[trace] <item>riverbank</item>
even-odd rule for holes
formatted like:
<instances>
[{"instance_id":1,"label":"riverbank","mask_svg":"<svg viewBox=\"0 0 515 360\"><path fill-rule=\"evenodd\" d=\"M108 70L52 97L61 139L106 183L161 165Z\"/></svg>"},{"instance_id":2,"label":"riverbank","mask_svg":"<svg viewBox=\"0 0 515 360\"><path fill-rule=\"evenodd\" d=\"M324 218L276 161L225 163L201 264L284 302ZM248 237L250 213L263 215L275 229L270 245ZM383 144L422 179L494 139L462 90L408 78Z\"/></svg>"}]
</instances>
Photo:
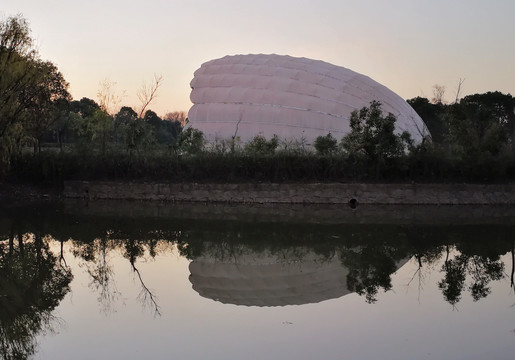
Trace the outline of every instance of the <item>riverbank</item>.
<instances>
[{"instance_id":1,"label":"riverbank","mask_svg":"<svg viewBox=\"0 0 515 360\"><path fill-rule=\"evenodd\" d=\"M228 184L184 183L145 183L133 182L69 181L64 183L63 197L67 198L101 200L144 200L178 202L203 202L245 204L335 204L420 205L515 205L515 184L376 184L334 183L250 183Z\"/></svg>"},{"instance_id":2,"label":"riverbank","mask_svg":"<svg viewBox=\"0 0 515 360\"><path fill-rule=\"evenodd\" d=\"M131 200L169 202L189 202L243 204L339 204L408 205L515 205L515 184L344 184L340 183L318 184L246 184L153 183L102 181L70 181L64 183L64 188L38 186L26 184L0 183L0 202L7 204L23 201L54 201L66 198L73 199L106 200Z\"/></svg>"},{"instance_id":3,"label":"riverbank","mask_svg":"<svg viewBox=\"0 0 515 360\"><path fill-rule=\"evenodd\" d=\"M17 184L5 182L0 182L0 201L4 204L6 204L23 201L44 200L57 200L62 198L62 190L56 187L42 186L38 186L30 184Z\"/></svg>"}]
</instances>

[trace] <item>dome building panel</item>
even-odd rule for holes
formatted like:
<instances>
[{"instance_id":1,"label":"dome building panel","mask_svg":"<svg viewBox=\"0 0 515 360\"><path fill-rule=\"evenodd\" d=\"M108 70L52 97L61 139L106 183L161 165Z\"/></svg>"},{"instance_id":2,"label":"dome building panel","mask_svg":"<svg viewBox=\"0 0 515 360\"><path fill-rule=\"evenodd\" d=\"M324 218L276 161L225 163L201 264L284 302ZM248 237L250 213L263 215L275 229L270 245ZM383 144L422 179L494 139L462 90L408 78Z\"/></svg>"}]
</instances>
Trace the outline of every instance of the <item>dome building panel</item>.
<instances>
[{"instance_id":1,"label":"dome building panel","mask_svg":"<svg viewBox=\"0 0 515 360\"><path fill-rule=\"evenodd\" d=\"M229 139L236 136L245 142L260 134L268 138L276 135L283 139L312 141L318 136L331 133L339 139L350 131L349 122L351 112L370 105L370 101L380 101L384 114L391 113L397 117L396 132L408 131L417 143L424 137L429 135L427 128L415 111L400 97L384 86L365 76L344 68L316 60L275 55L236 55L213 60L203 64L194 74L191 84L192 90L190 98L193 103L188 115L191 126L203 131L209 141L216 139Z\"/></svg>"}]
</instances>

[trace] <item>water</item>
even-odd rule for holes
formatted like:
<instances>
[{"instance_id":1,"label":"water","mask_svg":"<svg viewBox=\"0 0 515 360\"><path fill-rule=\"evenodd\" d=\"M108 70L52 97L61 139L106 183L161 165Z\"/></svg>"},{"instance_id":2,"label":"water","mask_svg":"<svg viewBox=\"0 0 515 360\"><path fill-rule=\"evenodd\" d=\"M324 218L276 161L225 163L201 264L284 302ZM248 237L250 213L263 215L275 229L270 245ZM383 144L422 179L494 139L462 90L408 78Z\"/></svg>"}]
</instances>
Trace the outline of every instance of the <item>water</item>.
<instances>
[{"instance_id":1,"label":"water","mask_svg":"<svg viewBox=\"0 0 515 360\"><path fill-rule=\"evenodd\" d=\"M515 297L513 289L515 217L511 208L429 207L360 207L356 210L334 207L246 207L109 202L69 202L62 204L33 204L2 209L0 228L0 359L305 359L512 359L515 348Z\"/></svg>"}]
</instances>

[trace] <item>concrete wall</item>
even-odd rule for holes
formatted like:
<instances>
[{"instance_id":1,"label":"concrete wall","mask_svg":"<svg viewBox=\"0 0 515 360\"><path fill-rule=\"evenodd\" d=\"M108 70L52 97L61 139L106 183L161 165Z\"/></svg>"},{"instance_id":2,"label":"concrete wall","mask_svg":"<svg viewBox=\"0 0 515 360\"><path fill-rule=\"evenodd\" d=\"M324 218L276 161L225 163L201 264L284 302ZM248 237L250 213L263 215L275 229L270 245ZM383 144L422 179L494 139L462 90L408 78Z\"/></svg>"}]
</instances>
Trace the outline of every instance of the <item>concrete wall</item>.
<instances>
[{"instance_id":1,"label":"concrete wall","mask_svg":"<svg viewBox=\"0 0 515 360\"><path fill-rule=\"evenodd\" d=\"M64 196L68 198L146 200L237 203L292 203L315 204L347 204L352 198L362 204L445 204L449 205L488 204L515 204L515 185L509 184L482 185L462 184L342 184L338 183L322 184L208 184L186 183L148 183L71 181L65 183Z\"/></svg>"}]
</instances>

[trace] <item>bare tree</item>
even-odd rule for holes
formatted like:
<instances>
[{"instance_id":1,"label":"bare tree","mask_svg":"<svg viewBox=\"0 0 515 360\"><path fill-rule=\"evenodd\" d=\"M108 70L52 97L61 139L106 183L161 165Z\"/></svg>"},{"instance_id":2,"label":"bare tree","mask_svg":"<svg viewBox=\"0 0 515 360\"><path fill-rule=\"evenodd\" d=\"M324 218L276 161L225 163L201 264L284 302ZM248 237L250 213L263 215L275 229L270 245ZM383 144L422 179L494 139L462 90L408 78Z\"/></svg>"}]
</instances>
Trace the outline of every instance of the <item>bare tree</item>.
<instances>
[{"instance_id":1,"label":"bare tree","mask_svg":"<svg viewBox=\"0 0 515 360\"><path fill-rule=\"evenodd\" d=\"M158 90L162 83L163 79L162 75L158 76L154 73L154 80L149 84L144 83L138 92L137 95L141 103L141 109L138 116L141 119L146 109L150 104L158 95Z\"/></svg>"},{"instance_id":2,"label":"bare tree","mask_svg":"<svg viewBox=\"0 0 515 360\"><path fill-rule=\"evenodd\" d=\"M465 78L459 78L458 84L456 92L455 102L453 103L458 103L459 97L460 99L460 94L462 87L463 84L465 80Z\"/></svg>"},{"instance_id":3,"label":"bare tree","mask_svg":"<svg viewBox=\"0 0 515 360\"><path fill-rule=\"evenodd\" d=\"M148 306L153 310L154 316L161 316L160 307L157 301L157 298L153 291L149 288L147 286L144 282L140 272L138 268L136 267L135 262L131 262L131 266L133 271L137 276L140 282L141 286L141 290L139 296L138 294L138 299L142 302L143 306Z\"/></svg>"},{"instance_id":4,"label":"bare tree","mask_svg":"<svg viewBox=\"0 0 515 360\"><path fill-rule=\"evenodd\" d=\"M125 92L122 92L122 95L118 95L115 90L116 83L106 78L99 83L99 89L97 93L97 100L98 98L100 108L105 112L110 115L114 115L117 111L123 97L125 97Z\"/></svg>"},{"instance_id":5,"label":"bare tree","mask_svg":"<svg viewBox=\"0 0 515 360\"><path fill-rule=\"evenodd\" d=\"M444 103L444 99L445 91L446 91L445 86L444 86L436 84L434 85L433 86L433 98L430 100L435 104L442 104Z\"/></svg>"}]
</instances>

